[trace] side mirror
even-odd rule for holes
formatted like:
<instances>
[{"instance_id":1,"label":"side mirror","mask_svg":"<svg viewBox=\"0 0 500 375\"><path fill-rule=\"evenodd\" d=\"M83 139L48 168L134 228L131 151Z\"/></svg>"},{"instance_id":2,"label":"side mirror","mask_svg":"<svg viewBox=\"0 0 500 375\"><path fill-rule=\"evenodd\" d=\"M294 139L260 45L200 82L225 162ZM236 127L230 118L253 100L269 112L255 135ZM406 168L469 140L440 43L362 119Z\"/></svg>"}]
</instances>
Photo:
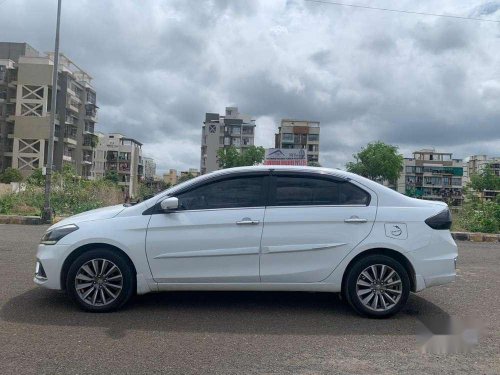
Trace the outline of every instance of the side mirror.
<instances>
[{"instance_id":1,"label":"side mirror","mask_svg":"<svg viewBox=\"0 0 500 375\"><path fill-rule=\"evenodd\" d=\"M174 197L170 197L165 199L160 203L162 210L166 211L170 211L178 209L179 205L179 203L178 198Z\"/></svg>"}]
</instances>

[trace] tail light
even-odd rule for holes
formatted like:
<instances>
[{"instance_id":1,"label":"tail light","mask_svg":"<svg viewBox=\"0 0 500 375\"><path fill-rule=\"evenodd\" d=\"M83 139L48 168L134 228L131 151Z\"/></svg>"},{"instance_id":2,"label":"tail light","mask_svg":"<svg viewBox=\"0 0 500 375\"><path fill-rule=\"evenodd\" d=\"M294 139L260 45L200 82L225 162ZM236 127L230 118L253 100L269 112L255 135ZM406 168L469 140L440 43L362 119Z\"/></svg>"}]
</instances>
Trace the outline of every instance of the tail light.
<instances>
[{"instance_id":1,"label":"tail light","mask_svg":"<svg viewBox=\"0 0 500 375\"><path fill-rule=\"evenodd\" d=\"M451 228L452 222L451 214L448 208L439 213L425 220L426 224L433 229L440 230L447 230Z\"/></svg>"}]
</instances>

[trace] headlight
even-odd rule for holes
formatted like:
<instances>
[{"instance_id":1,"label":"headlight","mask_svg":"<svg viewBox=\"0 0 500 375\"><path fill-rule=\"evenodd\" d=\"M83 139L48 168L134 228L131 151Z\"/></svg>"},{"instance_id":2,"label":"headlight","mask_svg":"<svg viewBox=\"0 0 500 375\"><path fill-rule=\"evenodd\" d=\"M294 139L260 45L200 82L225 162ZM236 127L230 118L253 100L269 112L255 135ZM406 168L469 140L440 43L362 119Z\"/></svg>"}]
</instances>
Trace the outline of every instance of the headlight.
<instances>
[{"instance_id":1,"label":"headlight","mask_svg":"<svg viewBox=\"0 0 500 375\"><path fill-rule=\"evenodd\" d=\"M73 232L80 228L77 225L73 224L69 224L51 230L45 233L40 242L42 244L51 245L55 244L61 239L72 232Z\"/></svg>"}]
</instances>

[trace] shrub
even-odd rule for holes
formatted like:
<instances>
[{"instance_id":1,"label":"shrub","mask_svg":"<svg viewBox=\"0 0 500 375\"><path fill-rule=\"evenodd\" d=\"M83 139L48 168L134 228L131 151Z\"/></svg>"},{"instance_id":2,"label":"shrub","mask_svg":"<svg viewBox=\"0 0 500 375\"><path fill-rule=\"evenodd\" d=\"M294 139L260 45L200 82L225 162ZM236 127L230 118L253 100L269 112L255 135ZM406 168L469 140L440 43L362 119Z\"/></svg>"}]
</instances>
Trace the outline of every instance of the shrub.
<instances>
[{"instance_id":1,"label":"shrub","mask_svg":"<svg viewBox=\"0 0 500 375\"><path fill-rule=\"evenodd\" d=\"M500 203L493 201L485 201L483 202L467 202L463 207L460 213L456 217L458 227L466 231L488 233L500 233Z\"/></svg>"},{"instance_id":2,"label":"shrub","mask_svg":"<svg viewBox=\"0 0 500 375\"><path fill-rule=\"evenodd\" d=\"M109 181L100 180L92 181L83 179L75 174L73 169L69 167L65 167L62 172L53 174L52 179L51 206L58 215L70 215L109 205L118 204L124 201L120 188L115 184ZM39 177L28 178L27 183L26 190L16 194L10 193L0 197L0 214L6 214L35 215L40 215L43 209L44 203L44 188Z\"/></svg>"},{"instance_id":3,"label":"shrub","mask_svg":"<svg viewBox=\"0 0 500 375\"><path fill-rule=\"evenodd\" d=\"M5 183L7 184L13 182L21 182L23 179L22 175L19 170L15 169L9 167L5 169L3 173L0 173L0 181L1 183Z\"/></svg>"}]
</instances>

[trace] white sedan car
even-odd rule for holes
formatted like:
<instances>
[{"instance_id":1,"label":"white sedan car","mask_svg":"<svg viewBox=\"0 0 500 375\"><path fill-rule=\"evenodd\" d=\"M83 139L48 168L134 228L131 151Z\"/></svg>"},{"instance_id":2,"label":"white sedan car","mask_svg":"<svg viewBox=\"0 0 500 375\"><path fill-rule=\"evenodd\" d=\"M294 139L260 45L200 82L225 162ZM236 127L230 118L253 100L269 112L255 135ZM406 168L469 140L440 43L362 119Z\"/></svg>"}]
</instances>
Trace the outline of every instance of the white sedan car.
<instances>
[{"instance_id":1,"label":"white sedan car","mask_svg":"<svg viewBox=\"0 0 500 375\"><path fill-rule=\"evenodd\" d=\"M102 312L118 309L135 294L174 290L226 290L340 292L357 312L372 317L385 317L395 314L404 306L410 293L454 281L458 249L450 233L451 217L446 203L413 199L357 175L334 169L274 166L270 167L247 167L222 170L196 178L173 187L148 200L135 205L120 205L94 210L68 218L50 227L42 238L37 253L35 283L50 289L65 290L80 307L87 311Z\"/></svg>"}]
</instances>

